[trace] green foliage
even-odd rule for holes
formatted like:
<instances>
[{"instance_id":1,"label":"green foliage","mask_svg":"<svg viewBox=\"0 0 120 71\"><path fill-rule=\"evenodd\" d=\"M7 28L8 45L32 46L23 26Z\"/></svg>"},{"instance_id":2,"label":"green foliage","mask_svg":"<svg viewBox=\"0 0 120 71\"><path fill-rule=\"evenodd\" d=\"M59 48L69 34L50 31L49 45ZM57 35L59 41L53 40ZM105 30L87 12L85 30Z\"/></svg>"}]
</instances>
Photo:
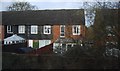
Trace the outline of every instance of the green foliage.
<instances>
[{"instance_id":1,"label":"green foliage","mask_svg":"<svg viewBox=\"0 0 120 71\"><path fill-rule=\"evenodd\" d=\"M39 48L39 41L35 41L34 43L33 41L33 48Z\"/></svg>"}]
</instances>

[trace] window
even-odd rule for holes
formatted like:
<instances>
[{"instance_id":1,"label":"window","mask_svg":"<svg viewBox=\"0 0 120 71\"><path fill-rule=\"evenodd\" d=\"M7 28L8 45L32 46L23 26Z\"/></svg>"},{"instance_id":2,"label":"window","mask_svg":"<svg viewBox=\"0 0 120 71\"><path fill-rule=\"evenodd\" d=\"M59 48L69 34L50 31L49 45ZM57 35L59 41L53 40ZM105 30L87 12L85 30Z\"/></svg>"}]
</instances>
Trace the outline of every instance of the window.
<instances>
[{"instance_id":1,"label":"window","mask_svg":"<svg viewBox=\"0 0 120 71\"><path fill-rule=\"evenodd\" d=\"M51 26L49 25L45 26L44 27L44 31L43 29L44 34L51 34Z\"/></svg>"},{"instance_id":2,"label":"window","mask_svg":"<svg viewBox=\"0 0 120 71\"><path fill-rule=\"evenodd\" d=\"M65 25L61 25L60 28L60 37L65 37Z\"/></svg>"},{"instance_id":3,"label":"window","mask_svg":"<svg viewBox=\"0 0 120 71\"><path fill-rule=\"evenodd\" d=\"M25 26L22 25L17 28L19 29L18 32L21 33L25 33Z\"/></svg>"},{"instance_id":4,"label":"window","mask_svg":"<svg viewBox=\"0 0 120 71\"><path fill-rule=\"evenodd\" d=\"M74 35L80 35L80 25L74 25L72 26L73 34Z\"/></svg>"},{"instance_id":5,"label":"window","mask_svg":"<svg viewBox=\"0 0 120 71\"><path fill-rule=\"evenodd\" d=\"M7 33L12 33L12 26L7 26Z\"/></svg>"},{"instance_id":6,"label":"window","mask_svg":"<svg viewBox=\"0 0 120 71\"><path fill-rule=\"evenodd\" d=\"M34 26L36 25L32 26L31 27L31 34L38 34L38 26Z\"/></svg>"},{"instance_id":7,"label":"window","mask_svg":"<svg viewBox=\"0 0 120 71\"><path fill-rule=\"evenodd\" d=\"M51 40L39 40L39 48L43 47L47 45L51 44Z\"/></svg>"}]
</instances>

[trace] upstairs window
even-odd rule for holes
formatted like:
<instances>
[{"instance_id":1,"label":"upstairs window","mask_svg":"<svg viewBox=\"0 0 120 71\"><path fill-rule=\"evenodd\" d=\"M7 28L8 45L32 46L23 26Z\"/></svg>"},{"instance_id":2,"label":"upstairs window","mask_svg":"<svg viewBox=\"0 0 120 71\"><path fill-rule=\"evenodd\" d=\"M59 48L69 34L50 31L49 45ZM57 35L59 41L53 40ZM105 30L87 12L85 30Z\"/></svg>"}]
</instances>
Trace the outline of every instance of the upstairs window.
<instances>
[{"instance_id":1,"label":"upstairs window","mask_svg":"<svg viewBox=\"0 0 120 71\"><path fill-rule=\"evenodd\" d=\"M21 34L25 33L25 26L24 25L20 25L19 27L18 25L18 32Z\"/></svg>"},{"instance_id":2,"label":"upstairs window","mask_svg":"<svg viewBox=\"0 0 120 71\"><path fill-rule=\"evenodd\" d=\"M72 27L73 35L80 35L80 25L73 25Z\"/></svg>"},{"instance_id":3,"label":"upstairs window","mask_svg":"<svg viewBox=\"0 0 120 71\"><path fill-rule=\"evenodd\" d=\"M31 28L31 34L38 34L38 26L34 25L32 25Z\"/></svg>"},{"instance_id":4,"label":"upstairs window","mask_svg":"<svg viewBox=\"0 0 120 71\"><path fill-rule=\"evenodd\" d=\"M60 28L60 37L65 37L65 25L61 25Z\"/></svg>"},{"instance_id":5,"label":"upstairs window","mask_svg":"<svg viewBox=\"0 0 120 71\"><path fill-rule=\"evenodd\" d=\"M12 30L12 26L7 26L7 33L13 33Z\"/></svg>"},{"instance_id":6,"label":"upstairs window","mask_svg":"<svg viewBox=\"0 0 120 71\"><path fill-rule=\"evenodd\" d=\"M49 25L45 26L44 27L43 31L44 33L45 34L51 34L51 26Z\"/></svg>"}]
</instances>

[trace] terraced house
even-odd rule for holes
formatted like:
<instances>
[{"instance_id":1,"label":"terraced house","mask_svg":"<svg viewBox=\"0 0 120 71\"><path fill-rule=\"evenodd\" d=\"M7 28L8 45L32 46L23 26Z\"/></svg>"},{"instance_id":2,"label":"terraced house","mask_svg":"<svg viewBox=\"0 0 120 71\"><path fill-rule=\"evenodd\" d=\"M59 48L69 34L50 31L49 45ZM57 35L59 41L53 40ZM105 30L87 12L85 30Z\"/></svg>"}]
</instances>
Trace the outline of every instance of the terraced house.
<instances>
[{"instance_id":1,"label":"terraced house","mask_svg":"<svg viewBox=\"0 0 120 71\"><path fill-rule=\"evenodd\" d=\"M14 34L16 34L21 37L27 40L28 42L28 44L27 45L34 48L39 48L43 47L52 43L54 43L53 49L54 48L59 45L62 47L63 46L67 47L68 46L73 46L77 43L75 42L82 41L84 39L85 35L85 21L84 10L82 9L69 9L67 10L45 10L27 11L3 11L2 14L2 24L4 27L4 38L6 38L13 35Z\"/></svg>"}]
</instances>

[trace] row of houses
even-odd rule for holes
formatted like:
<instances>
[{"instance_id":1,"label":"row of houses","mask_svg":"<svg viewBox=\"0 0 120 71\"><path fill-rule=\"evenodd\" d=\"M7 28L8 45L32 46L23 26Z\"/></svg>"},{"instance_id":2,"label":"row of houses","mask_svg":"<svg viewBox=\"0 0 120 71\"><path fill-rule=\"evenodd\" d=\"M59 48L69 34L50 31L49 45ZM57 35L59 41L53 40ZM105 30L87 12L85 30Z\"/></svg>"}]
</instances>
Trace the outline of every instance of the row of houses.
<instances>
[{"instance_id":1,"label":"row of houses","mask_svg":"<svg viewBox=\"0 0 120 71\"><path fill-rule=\"evenodd\" d=\"M62 46L68 47L66 46L72 46L76 45L76 42L78 42L82 41L85 37L85 31L86 33L85 26L85 19L84 10L82 9L70 9L66 10L44 10L26 11L3 11L2 14L2 25L0 25L1 36L0 37L3 42L4 40L4 39L13 35L15 35L19 36L23 38L27 41L27 46L35 48L40 48L50 44L54 42L53 47L54 48L59 45L59 46L63 47ZM9 41L3 43L4 45L11 44L13 43Z\"/></svg>"}]
</instances>

